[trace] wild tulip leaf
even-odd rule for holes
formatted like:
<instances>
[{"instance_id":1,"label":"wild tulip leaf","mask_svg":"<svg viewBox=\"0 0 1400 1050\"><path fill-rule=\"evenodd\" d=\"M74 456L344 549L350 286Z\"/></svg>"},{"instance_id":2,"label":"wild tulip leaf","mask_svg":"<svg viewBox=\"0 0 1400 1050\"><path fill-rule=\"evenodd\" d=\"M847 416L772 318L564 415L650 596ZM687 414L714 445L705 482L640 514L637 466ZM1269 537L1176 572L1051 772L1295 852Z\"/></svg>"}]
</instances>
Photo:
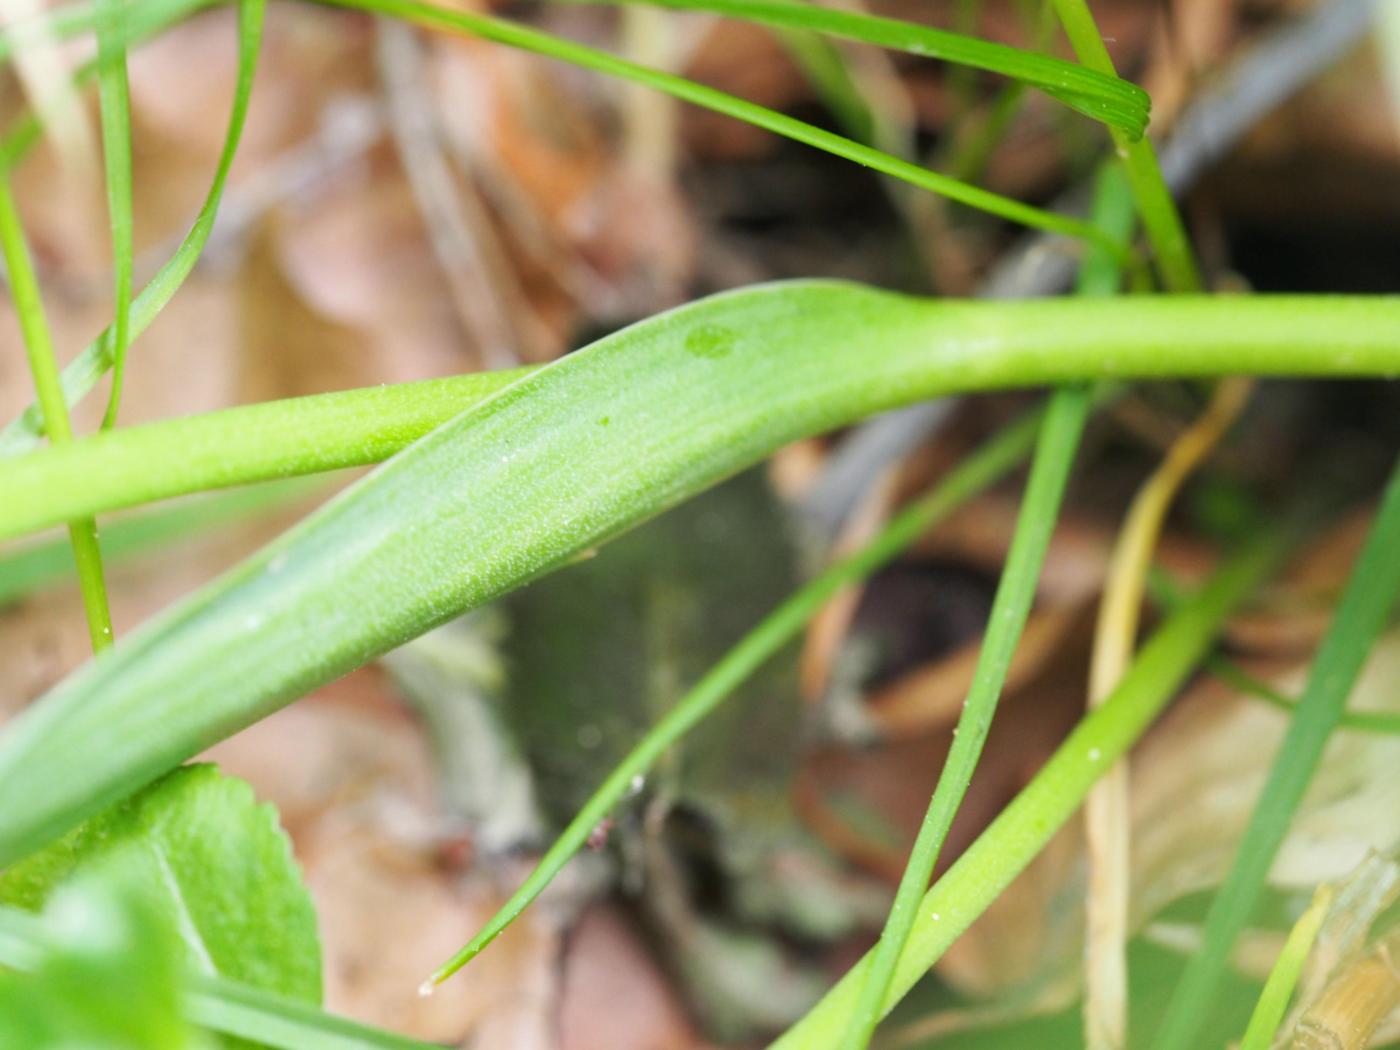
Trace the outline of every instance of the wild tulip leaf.
<instances>
[{"instance_id":1,"label":"wild tulip leaf","mask_svg":"<svg viewBox=\"0 0 1400 1050\"><path fill-rule=\"evenodd\" d=\"M128 800L93 817L64 838L9 868L0 879L0 902L38 912L75 877L101 868L116 856L178 933L189 966L194 972L234 979L250 986L316 1004L321 996L320 952L314 910L273 807L256 803L250 787L243 781L223 776L212 765L196 765L175 771Z\"/></svg>"},{"instance_id":2,"label":"wild tulip leaf","mask_svg":"<svg viewBox=\"0 0 1400 1050\"><path fill-rule=\"evenodd\" d=\"M1400 370L1400 299L1383 297L1143 298L1005 303L921 300L832 281L766 285L714 297L632 326L516 381L434 430L269 547L81 669L8 726L0 742L0 864L11 863L207 747L333 678L465 611L544 573L801 437L839 427L867 415L941 394L1088 379L1230 374L1363 375ZM147 473L163 470L158 458L138 465Z\"/></svg>"}]
</instances>

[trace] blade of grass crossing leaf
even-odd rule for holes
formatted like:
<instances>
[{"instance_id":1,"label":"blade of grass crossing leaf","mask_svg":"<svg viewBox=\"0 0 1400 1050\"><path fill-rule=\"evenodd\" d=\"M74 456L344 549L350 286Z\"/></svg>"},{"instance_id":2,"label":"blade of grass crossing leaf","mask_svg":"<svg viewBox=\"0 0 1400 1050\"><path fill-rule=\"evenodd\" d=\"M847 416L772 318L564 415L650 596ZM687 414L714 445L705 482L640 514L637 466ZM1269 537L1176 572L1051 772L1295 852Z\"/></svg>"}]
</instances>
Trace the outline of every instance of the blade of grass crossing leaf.
<instances>
[{"instance_id":1,"label":"blade of grass crossing leaf","mask_svg":"<svg viewBox=\"0 0 1400 1050\"><path fill-rule=\"evenodd\" d=\"M52 342L37 281L7 174L0 174L0 250L4 258L12 295L39 401L54 444L63 444L72 440L72 431L65 402L62 396ZM112 630L95 522L90 516L70 521L69 534L77 569L92 646L96 653L112 645Z\"/></svg>"},{"instance_id":2,"label":"blade of grass crossing leaf","mask_svg":"<svg viewBox=\"0 0 1400 1050\"><path fill-rule=\"evenodd\" d=\"M114 319L112 327L112 383L108 406L102 425L105 430L114 426L119 409L129 337L133 260L132 188L130 106L125 43L125 20L126 0L102 0L100 9L105 19L98 36L99 96L107 196L110 220L114 277Z\"/></svg>"},{"instance_id":3,"label":"blade of grass crossing leaf","mask_svg":"<svg viewBox=\"0 0 1400 1050\"><path fill-rule=\"evenodd\" d=\"M138 338L170 300L192 270L209 237L245 123L261 39L265 0L239 0L237 79L226 134L210 189L190 230L174 254L135 299L130 312L130 339ZM74 404L89 392L113 363L115 332L111 326L62 371L62 390L66 405ZM37 405L31 405L0 434L0 457L17 455L33 447L43 433L44 417Z\"/></svg>"},{"instance_id":4,"label":"blade of grass crossing leaf","mask_svg":"<svg viewBox=\"0 0 1400 1050\"><path fill-rule=\"evenodd\" d=\"M1041 54L901 20L792 0L591 0L609 3L639 3L681 10L706 12L787 29L813 31L953 63L959 67L997 73L1038 88L1076 111L1115 128L1132 140L1140 137L1145 128L1150 103L1145 92L1117 76Z\"/></svg>"},{"instance_id":5,"label":"blade of grass crossing leaf","mask_svg":"<svg viewBox=\"0 0 1400 1050\"><path fill-rule=\"evenodd\" d=\"M1147 238L1153 249L1164 286L1171 292L1197 292L1202 286L1198 265L1179 213L1164 180L1150 139L1144 136L1135 140L1117 129L1109 128L1133 191ZM1117 75L1106 46L1085 0L1053 0L1056 12L1076 54L1084 65L1108 75Z\"/></svg>"},{"instance_id":6,"label":"blade of grass crossing leaf","mask_svg":"<svg viewBox=\"0 0 1400 1050\"><path fill-rule=\"evenodd\" d=\"M859 551L832 565L797 591L740 640L629 753L588 800L516 892L458 954L434 972L429 981L440 983L474 958L534 900L587 841L590 834L626 796L634 777L645 774L664 752L719 705L764 662L789 643L834 593L874 572L963 503L1010 471L1029 451L1044 415L1038 412L1012 425L964 460L929 492L906 508Z\"/></svg>"},{"instance_id":7,"label":"blade of grass crossing leaf","mask_svg":"<svg viewBox=\"0 0 1400 1050\"><path fill-rule=\"evenodd\" d=\"M997 303L915 299L838 282L808 281L756 287L712 297L634 325L523 377L428 434L238 568L176 605L6 724L0 739L0 864L7 863L209 745L375 656L578 555L803 436L838 428L872 413L946 393L1089 380L1246 371L1262 374L1375 374L1400 368L1400 299L1123 297ZM169 448L156 462L126 464L132 472L157 472L183 452ZM262 441L258 434L231 435L246 448Z\"/></svg>"},{"instance_id":8,"label":"blade of grass crossing leaf","mask_svg":"<svg viewBox=\"0 0 1400 1050\"><path fill-rule=\"evenodd\" d=\"M887 1012L921 979L945 951L1000 895L1079 808L1089 790L1111 763L1123 755L1141 736L1201 660L1227 618L1273 570L1295 537L1290 531L1256 535L1249 547L1228 559L1203 588L1177 610L1141 650L1132 667L1104 706L1085 717L1029 783L923 897L909 941L882 1009ZM830 1050L838 1046L870 968L873 953L868 953L807 1015L772 1045L771 1050Z\"/></svg>"},{"instance_id":9,"label":"blade of grass crossing leaf","mask_svg":"<svg viewBox=\"0 0 1400 1050\"><path fill-rule=\"evenodd\" d=\"M865 166L957 202L1032 228L1097 243L1121 255L1125 264L1132 264L1130 255L1086 222L1040 209L929 170L876 149L710 87L523 26L483 15L448 9L411 0L321 0L328 5L366 11L397 18L427 27L469 34L641 84Z\"/></svg>"},{"instance_id":10,"label":"blade of grass crossing leaf","mask_svg":"<svg viewBox=\"0 0 1400 1050\"><path fill-rule=\"evenodd\" d=\"M993 604L975 672L938 783L922 823L841 1045L842 1050L864 1050L882 1014L881 1008L951 823L970 783L987 736L1010 663L1033 602L1040 573L1087 414L1089 395L1085 387L1064 387L1053 394L1042 428L1013 538Z\"/></svg>"},{"instance_id":11,"label":"blade of grass crossing leaf","mask_svg":"<svg viewBox=\"0 0 1400 1050\"><path fill-rule=\"evenodd\" d=\"M1218 655L1207 662L1207 669L1219 679L1244 694L1262 700L1279 709L1291 713L1296 711L1299 702L1284 695L1267 683L1254 677L1227 659ZM1400 735L1400 714L1380 711L1344 711L1338 722L1337 729L1388 735Z\"/></svg>"},{"instance_id":12,"label":"blade of grass crossing leaf","mask_svg":"<svg viewBox=\"0 0 1400 1050\"><path fill-rule=\"evenodd\" d=\"M1089 393L1083 386L1067 386L1054 392L1043 424L1018 517L970 687L945 762L898 887L892 907L840 1045L843 1050L865 1050L879 1022L893 976L946 837L978 764L1013 656L1028 617L1089 407ZM1098 179L1094 219L1111 236L1123 237L1131 227L1131 203L1123 183L1106 170ZM1111 257L1095 252L1080 280L1080 295L1110 295L1121 279Z\"/></svg>"},{"instance_id":13,"label":"blade of grass crossing leaf","mask_svg":"<svg viewBox=\"0 0 1400 1050\"><path fill-rule=\"evenodd\" d=\"M1353 567L1335 616L1314 660L1301 700L1273 763L1230 871L1213 899L1206 921L1202 948L1190 961L1174 992L1167 1013L1153 1043L1154 1050L1183 1050L1194 1045L1198 1025L1214 995L1238 934L1251 917L1280 844L1313 775L1332 731L1338 727L1350 692L1370 650L1385 625L1400 587L1400 468L1398 461L1363 549Z\"/></svg>"},{"instance_id":14,"label":"blade of grass crossing leaf","mask_svg":"<svg viewBox=\"0 0 1400 1050\"><path fill-rule=\"evenodd\" d=\"M1239 1046L1239 1050L1270 1050L1306 961L1332 903L1333 895L1331 888L1325 885L1319 886L1309 907L1294 925L1261 993Z\"/></svg>"}]
</instances>

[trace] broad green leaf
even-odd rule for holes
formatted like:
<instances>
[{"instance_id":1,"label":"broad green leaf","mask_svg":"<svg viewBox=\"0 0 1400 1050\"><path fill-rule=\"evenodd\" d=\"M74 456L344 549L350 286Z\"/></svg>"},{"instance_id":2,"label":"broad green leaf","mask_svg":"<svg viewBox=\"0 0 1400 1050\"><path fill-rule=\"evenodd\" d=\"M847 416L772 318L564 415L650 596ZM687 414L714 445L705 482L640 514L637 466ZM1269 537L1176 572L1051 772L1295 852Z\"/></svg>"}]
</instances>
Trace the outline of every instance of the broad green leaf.
<instances>
[{"instance_id":1,"label":"broad green leaf","mask_svg":"<svg viewBox=\"0 0 1400 1050\"><path fill-rule=\"evenodd\" d=\"M97 815L60 841L10 867L0 879L0 901L37 912L73 878L100 869L119 855L127 876L138 878L153 904L169 919L184 945L186 961L195 972L220 976L317 1004L321 994L320 955L313 907L273 807L257 804L247 783L220 775L212 765L197 765L177 770L130 799Z\"/></svg>"},{"instance_id":2,"label":"broad green leaf","mask_svg":"<svg viewBox=\"0 0 1400 1050\"><path fill-rule=\"evenodd\" d=\"M8 726L0 742L0 863L11 863L210 745L334 677L560 564L795 440L878 412L949 392L1100 378L1236 373L1337 375L1400 371L1400 298L1123 299L998 303L919 300L835 282L797 282L719 295L636 325L524 377L438 428L272 545L73 675ZM130 469L157 473L183 454L173 448Z\"/></svg>"}]
</instances>

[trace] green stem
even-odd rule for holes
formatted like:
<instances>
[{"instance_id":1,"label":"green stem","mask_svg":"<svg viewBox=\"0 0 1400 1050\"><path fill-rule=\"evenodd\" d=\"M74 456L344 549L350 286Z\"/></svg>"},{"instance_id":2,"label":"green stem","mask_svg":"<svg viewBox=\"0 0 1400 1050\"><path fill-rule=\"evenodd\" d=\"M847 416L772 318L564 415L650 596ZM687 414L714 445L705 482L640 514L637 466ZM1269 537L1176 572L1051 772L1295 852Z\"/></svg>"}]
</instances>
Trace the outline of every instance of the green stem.
<instances>
[{"instance_id":1,"label":"green stem","mask_svg":"<svg viewBox=\"0 0 1400 1050\"><path fill-rule=\"evenodd\" d=\"M126 58L126 0L100 0L99 8L108 19L98 33L99 97L114 272L113 374L108 407L102 424L103 430L114 426L119 409L129 337L133 260L132 179L129 89Z\"/></svg>"},{"instance_id":2,"label":"green stem","mask_svg":"<svg viewBox=\"0 0 1400 1050\"><path fill-rule=\"evenodd\" d=\"M539 895L627 793L635 777L645 774L667 749L729 697L758 668L793 639L816 612L837 592L875 572L962 504L998 480L1024 458L1041 427L1043 413L1037 412L1006 428L1001 434L964 460L928 493L909 505L863 548L826 569L787 599L731 648L609 774L515 893L459 953L433 973L431 981L440 983L473 959Z\"/></svg>"},{"instance_id":3,"label":"green stem","mask_svg":"<svg viewBox=\"0 0 1400 1050\"><path fill-rule=\"evenodd\" d=\"M15 459L0 459L0 490L18 497L0 502L0 538L8 539L68 520L76 515L140 505L192 493L382 462L440 425L536 369L523 368L265 402L97 434L68 445L46 448Z\"/></svg>"},{"instance_id":4,"label":"green stem","mask_svg":"<svg viewBox=\"0 0 1400 1050\"><path fill-rule=\"evenodd\" d=\"M1143 648L1133 665L1103 706L1084 718L1025 789L1014 799L922 899L908 946L901 956L889 994L882 1007L887 1013L1030 863L1060 827L1073 816L1096 781L1137 741L1204 655L1226 619L1279 562L1289 542L1283 534L1261 536L1247 550L1231 558L1189 602L1181 607ZM872 962L869 953L802 1020L772 1045L772 1050L827 1050L836 1046Z\"/></svg>"},{"instance_id":5,"label":"green stem","mask_svg":"<svg viewBox=\"0 0 1400 1050\"><path fill-rule=\"evenodd\" d=\"M874 312L860 340L857 367L875 376L918 373L919 389L934 394L1050 385L1101 378L1205 377L1225 374L1367 376L1400 373L1400 297L1305 297L1073 299L997 303L914 299L843 284L816 281L782 283L746 289L744 296L773 302L777 321L785 324L782 300L799 293L814 318L845 330L849 317ZM71 445L0 461L0 539L11 538L82 516L207 489L377 462L526 372L486 374L280 401L94 435ZM780 368L799 348L781 341L775 330L768 367ZM842 384L845 365L832 356L823 381ZM924 394L892 388L886 405L904 404ZM633 330L665 325L664 315ZM889 337L910 343L900 349Z\"/></svg>"},{"instance_id":6,"label":"green stem","mask_svg":"<svg viewBox=\"0 0 1400 1050\"><path fill-rule=\"evenodd\" d=\"M1202 948L1190 959L1152 1045L1155 1050L1181 1050L1192 1045L1218 987L1237 936L1251 918L1279 848L1333 731L1338 727L1349 694L1400 592L1400 467L1398 460L1368 538L1351 572L1338 609L1314 661L1299 705L1272 765L1230 871L1215 896L1205 923Z\"/></svg>"},{"instance_id":7,"label":"green stem","mask_svg":"<svg viewBox=\"0 0 1400 1050\"><path fill-rule=\"evenodd\" d=\"M72 429L62 392L51 338L36 277L7 174L0 174L0 250L3 254L13 297L39 402L53 443L59 447L72 441ZM93 650L98 653L112 644L112 626L104 582L95 520L90 516L67 519Z\"/></svg>"},{"instance_id":8,"label":"green stem","mask_svg":"<svg viewBox=\"0 0 1400 1050\"><path fill-rule=\"evenodd\" d=\"M1148 240L1152 246L1165 289L1175 293L1197 292L1203 287L1195 257L1179 213L1162 176L1151 140L1145 136L1135 140L1121 131L1110 127L1110 132L1133 191ZM1114 65L1085 0L1054 0L1055 8L1076 55L1087 67L1109 75L1117 75Z\"/></svg>"}]
</instances>

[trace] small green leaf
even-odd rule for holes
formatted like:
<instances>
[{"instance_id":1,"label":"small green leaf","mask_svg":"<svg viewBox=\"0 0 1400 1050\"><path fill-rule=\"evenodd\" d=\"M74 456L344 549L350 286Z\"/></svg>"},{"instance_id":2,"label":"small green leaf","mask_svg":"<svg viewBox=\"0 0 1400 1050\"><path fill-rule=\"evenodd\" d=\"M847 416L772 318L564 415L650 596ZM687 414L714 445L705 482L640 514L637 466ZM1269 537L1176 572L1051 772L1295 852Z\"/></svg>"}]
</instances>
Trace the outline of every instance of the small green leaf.
<instances>
[{"instance_id":1,"label":"small green leaf","mask_svg":"<svg viewBox=\"0 0 1400 1050\"><path fill-rule=\"evenodd\" d=\"M29 973L0 973L0 1045L50 1050L89 1047L111 1050L189 1050L202 1045L181 1017L177 937L153 897L142 889L143 868L124 849L121 856L57 891L44 914L45 943Z\"/></svg>"},{"instance_id":2,"label":"small green leaf","mask_svg":"<svg viewBox=\"0 0 1400 1050\"><path fill-rule=\"evenodd\" d=\"M0 880L0 901L38 912L77 874L102 866L120 853L127 869L139 875L144 889L177 930L193 971L235 979L251 986L314 1003L321 1001L320 959L314 910L272 806L257 804L248 784L222 775L210 764L178 769L125 802L95 816L60 841L8 869Z\"/></svg>"}]
</instances>

